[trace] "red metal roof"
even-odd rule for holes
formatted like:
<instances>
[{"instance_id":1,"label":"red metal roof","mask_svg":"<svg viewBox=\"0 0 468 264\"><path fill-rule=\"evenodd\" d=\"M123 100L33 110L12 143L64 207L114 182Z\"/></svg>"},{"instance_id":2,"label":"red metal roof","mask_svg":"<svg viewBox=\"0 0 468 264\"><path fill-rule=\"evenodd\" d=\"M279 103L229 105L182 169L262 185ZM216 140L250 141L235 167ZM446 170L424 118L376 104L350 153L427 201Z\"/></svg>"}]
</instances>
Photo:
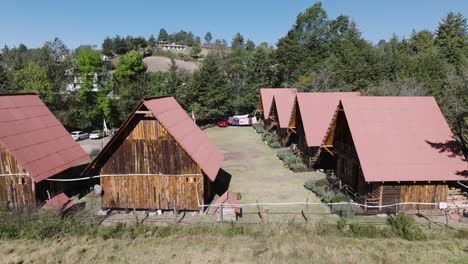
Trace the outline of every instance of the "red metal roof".
<instances>
[{"instance_id":1,"label":"red metal roof","mask_svg":"<svg viewBox=\"0 0 468 264\"><path fill-rule=\"evenodd\" d=\"M466 180L468 167L454 141L453 135L436 102L433 97L348 97L341 100L364 175L366 181L371 182L396 181L445 181Z\"/></svg>"},{"instance_id":2,"label":"red metal roof","mask_svg":"<svg viewBox=\"0 0 468 264\"><path fill-rule=\"evenodd\" d=\"M65 193L61 192L53 197L49 200L46 201L45 207L48 206L52 207L53 208L56 210L65 211L72 207L75 204L70 199Z\"/></svg>"},{"instance_id":3,"label":"red metal roof","mask_svg":"<svg viewBox=\"0 0 468 264\"><path fill-rule=\"evenodd\" d=\"M215 200L212 204L214 205L214 209L213 213L216 213L219 209L221 205L225 203L230 205L234 208L237 213L240 213L240 202L235 198L227 191L226 192Z\"/></svg>"},{"instance_id":4,"label":"red metal roof","mask_svg":"<svg viewBox=\"0 0 468 264\"><path fill-rule=\"evenodd\" d=\"M153 114L188 154L200 167L205 174L213 181L215 180L224 159L224 155L222 153L209 139L187 114L184 110L173 97L161 97L163 98L145 99L143 103Z\"/></svg>"},{"instance_id":5,"label":"red metal roof","mask_svg":"<svg viewBox=\"0 0 468 264\"><path fill-rule=\"evenodd\" d=\"M355 97L361 94L358 92L327 92L323 93L297 93L297 102L300 112L307 144L308 147L320 146L326 134L333 116L341 98L349 97L351 96Z\"/></svg>"},{"instance_id":6,"label":"red metal roof","mask_svg":"<svg viewBox=\"0 0 468 264\"><path fill-rule=\"evenodd\" d=\"M269 117L270 112L273 99L273 97L277 91L281 91L286 90L290 92L291 93L297 93L297 90L294 88L261 88L260 91L260 95L262 104L263 112L264 119L268 119Z\"/></svg>"},{"instance_id":7,"label":"red metal roof","mask_svg":"<svg viewBox=\"0 0 468 264\"><path fill-rule=\"evenodd\" d=\"M35 182L39 182L78 164L89 159L89 157L79 144L75 142L71 136L53 114L38 97L37 95L28 94L26 95L4 95L0 96L0 144L6 147L9 151L27 172Z\"/></svg>"},{"instance_id":8,"label":"red metal roof","mask_svg":"<svg viewBox=\"0 0 468 264\"><path fill-rule=\"evenodd\" d=\"M274 94L273 99L276 109L278 117L278 124L280 128L288 128L290 119L292 112L296 95L296 90L288 89L278 89Z\"/></svg>"}]
</instances>

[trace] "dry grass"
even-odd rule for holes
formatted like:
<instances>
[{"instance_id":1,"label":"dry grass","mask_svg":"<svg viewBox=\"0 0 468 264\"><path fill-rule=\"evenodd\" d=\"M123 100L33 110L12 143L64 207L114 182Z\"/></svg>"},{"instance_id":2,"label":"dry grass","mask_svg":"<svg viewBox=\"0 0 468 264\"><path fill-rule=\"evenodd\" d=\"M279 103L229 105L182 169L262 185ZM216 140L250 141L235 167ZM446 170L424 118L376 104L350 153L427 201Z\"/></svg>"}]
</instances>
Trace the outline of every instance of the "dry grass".
<instances>
[{"instance_id":1,"label":"dry grass","mask_svg":"<svg viewBox=\"0 0 468 264\"><path fill-rule=\"evenodd\" d=\"M361 239L318 235L310 225L280 227L267 225L262 227L257 227L260 231L240 235L212 234L182 234L177 232L166 237L155 237L150 234L133 239L127 238L118 239L80 238L73 237L46 241L34 240L0 240L0 247L1 263L156 263L450 263L462 263L468 261L467 254L468 241L459 239L447 239L412 242L400 239Z\"/></svg>"},{"instance_id":2,"label":"dry grass","mask_svg":"<svg viewBox=\"0 0 468 264\"><path fill-rule=\"evenodd\" d=\"M321 202L317 196L303 187L305 181L309 178L323 177L322 173L316 172L294 173L285 167L276 155L277 149L272 149L261 141L261 136L250 127L235 127L221 128L215 127L204 130L208 137L223 151L225 158L222 168L232 176L231 183L229 189L231 193L241 192L242 198L241 203L268 202L305 202L308 198L309 202ZM280 222L305 222L300 211L307 209L302 205L295 206L263 206L269 210L269 221ZM313 221L327 217L336 220L334 215L319 215L323 213L329 213L329 208L323 205L312 205L307 208L309 212L319 213L315 215L309 215L309 220ZM244 207L242 222L259 222L257 207Z\"/></svg>"},{"instance_id":3,"label":"dry grass","mask_svg":"<svg viewBox=\"0 0 468 264\"><path fill-rule=\"evenodd\" d=\"M144 62L147 66L147 72L168 72L171 64L171 60L169 58L160 56L150 56L152 57L147 57L143 59ZM176 60L176 63L180 72L189 73L189 74L193 73L197 68L198 70L198 66L196 63L192 62L188 62L180 60Z\"/></svg>"}]
</instances>

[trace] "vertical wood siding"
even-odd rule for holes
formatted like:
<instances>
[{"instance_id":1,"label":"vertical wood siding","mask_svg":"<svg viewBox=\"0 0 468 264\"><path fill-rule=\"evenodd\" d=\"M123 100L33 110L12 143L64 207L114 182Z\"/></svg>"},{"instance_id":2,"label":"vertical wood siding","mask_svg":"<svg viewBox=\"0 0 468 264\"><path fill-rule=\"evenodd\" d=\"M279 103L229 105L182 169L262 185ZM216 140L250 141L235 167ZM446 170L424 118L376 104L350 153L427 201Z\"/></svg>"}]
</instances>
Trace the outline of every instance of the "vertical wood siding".
<instances>
[{"instance_id":1,"label":"vertical wood siding","mask_svg":"<svg viewBox=\"0 0 468 264\"><path fill-rule=\"evenodd\" d=\"M101 182L103 188L102 207L107 208L167 209L173 209L175 205L178 210L199 210L198 202L203 204L205 195L204 188L207 178L202 175L192 176L175 176L182 174L202 174L201 169L180 146L161 124L153 117L140 117L138 114L127 128L126 138L120 142L114 142L120 144L113 152L101 169L100 174L128 174L132 176L124 176L102 177ZM138 176L130 174L152 174L148 176ZM166 174L159 177L158 174Z\"/></svg>"},{"instance_id":2,"label":"vertical wood siding","mask_svg":"<svg viewBox=\"0 0 468 264\"><path fill-rule=\"evenodd\" d=\"M34 188L34 183L30 176L0 176L0 203L5 206L12 208L27 207L34 207L36 203ZM25 173L22 167L6 148L0 144L0 174L14 174Z\"/></svg>"}]
</instances>

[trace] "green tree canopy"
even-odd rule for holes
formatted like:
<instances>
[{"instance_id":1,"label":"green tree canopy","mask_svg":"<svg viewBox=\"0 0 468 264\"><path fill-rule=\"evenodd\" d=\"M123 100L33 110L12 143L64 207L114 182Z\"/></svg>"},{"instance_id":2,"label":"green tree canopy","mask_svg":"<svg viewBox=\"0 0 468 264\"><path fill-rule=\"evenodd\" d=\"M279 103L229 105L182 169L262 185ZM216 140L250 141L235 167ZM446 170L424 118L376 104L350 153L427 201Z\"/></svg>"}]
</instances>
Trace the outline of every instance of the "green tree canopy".
<instances>
[{"instance_id":1,"label":"green tree canopy","mask_svg":"<svg viewBox=\"0 0 468 264\"><path fill-rule=\"evenodd\" d=\"M161 28L158 35L158 39L156 40L161 41L169 41L169 35L165 29L163 28Z\"/></svg>"},{"instance_id":2,"label":"green tree canopy","mask_svg":"<svg viewBox=\"0 0 468 264\"><path fill-rule=\"evenodd\" d=\"M138 52L133 50L120 57L114 75L117 80L128 79L134 79L140 74L146 71L146 65L144 64L142 55Z\"/></svg>"},{"instance_id":3,"label":"green tree canopy","mask_svg":"<svg viewBox=\"0 0 468 264\"><path fill-rule=\"evenodd\" d=\"M236 33L231 42L231 47L234 48L240 47L244 47L244 38L239 32L237 33Z\"/></svg>"},{"instance_id":4,"label":"green tree canopy","mask_svg":"<svg viewBox=\"0 0 468 264\"><path fill-rule=\"evenodd\" d=\"M209 44L209 42L210 44L212 40L212 36L211 32L207 32L205 35L204 40L205 38L205 42Z\"/></svg>"}]
</instances>

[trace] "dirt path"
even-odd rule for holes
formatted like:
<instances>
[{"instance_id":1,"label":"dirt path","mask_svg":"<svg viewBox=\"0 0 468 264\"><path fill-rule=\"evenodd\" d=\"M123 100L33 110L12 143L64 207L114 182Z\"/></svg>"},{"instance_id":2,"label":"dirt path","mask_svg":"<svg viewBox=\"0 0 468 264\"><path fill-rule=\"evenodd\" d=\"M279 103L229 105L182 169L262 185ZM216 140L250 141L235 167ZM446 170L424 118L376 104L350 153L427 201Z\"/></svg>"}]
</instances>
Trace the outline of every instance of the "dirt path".
<instances>
[{"instance_id":1,"label":"dirt path","mask_svg":"<svg viewBox=\"0 0 468 264\"><path fill-rule=\"evenodd\" d=\"M277 150L272 149L261 141L261 137L251 127L237 127L219 128L215 127L204 131L214 143L223 151L225 158L222 168L232 176L229 189L232 194L240 192L242 196L241 203L249 203L262 202L266 203L303 202L307 200L311 202L320 202L319 198L302 186L308 178L324 176L318 172L294 173L284 167L282 162L276 156ZM259 210L268 209L268 215L264 220L279 222L306 222L301 210L306 211L306 217L310 222L325 217L319 213L328 213L328 208L322 205L311 205L307 208L303 205L289 205L281 206L265 205ZM258 209L255 205L251 207L244 207L242 222L257 222L262 221L258 215Z\"/></svg>"}]
</instances>

